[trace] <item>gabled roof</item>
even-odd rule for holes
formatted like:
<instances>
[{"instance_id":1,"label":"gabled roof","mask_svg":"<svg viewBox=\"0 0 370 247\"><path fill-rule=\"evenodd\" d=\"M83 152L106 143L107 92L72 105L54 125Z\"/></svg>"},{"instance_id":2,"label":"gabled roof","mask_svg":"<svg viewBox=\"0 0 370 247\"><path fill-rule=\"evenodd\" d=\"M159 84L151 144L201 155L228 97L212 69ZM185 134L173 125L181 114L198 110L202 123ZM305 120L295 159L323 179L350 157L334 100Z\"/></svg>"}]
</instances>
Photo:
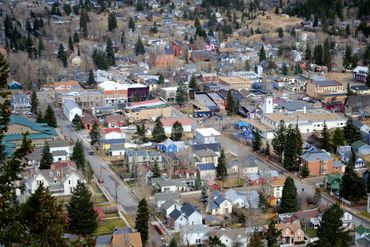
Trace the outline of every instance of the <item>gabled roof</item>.
<instances>
[{"instance_id":1,"label":"gabled roof","mask_svg":"<svg viewBox=\"0 0 370 247\"><path fill-rule=\"evenodd\" d=\"M215 170L215 166L214 163L205 163L201 164L198 164L198 169L201 171L211 170Z\"/></svg>"},{"instance_id":2,"label":"gabled roof","mask_svg":"<svg viewBox=\"0 0 370 247\"><path fill-rule=\"evenodd\" d=\"M196 207L189 203L185 203L181 208L181 211L186 215L184 216L188 217L195 212L197 212L198 211Z\"/></svg>"},{"instance_id":3,"label":"gabled roof","mask_svg":"<svg viewBox=\"0 0 370 247\"><path fill-rule=\"evenodd\" d=\"M169 215L169 217L175 220L177 220L182 214L176 207Z\"/></svg>"},{"instance_id":4,"label":"gabled roof","mask_svg":"<svg viewBox=\"0 0 370 247\"><path fill-rule=\"evenodd\" d=\"M71 110L76 108L79 109L80 109L80 108L75 101L71 100L66 100L63 102L63 106L69 111L71 111Z\"/></svg>"},{"instance_id":5,"label":"gabled roof","mask_svg":"<svg viewBox=\"0 0 370 247\"><path fill-rule=\"evenodd\" d=\"M353 143L352 142L352 147L356 149L358 149L362 147L367 145L367 144L360 140L357 141Z\"/></svg>"},{"instance_id":6,"label":"gabled roof","mask_svg":"<svg viewBox=\"0 0 370 247\"><path fill-rule=\"evenodd\" d=\"M11 115L9 125L16 124L22 125L30 128L35 131L49 135L57 135L55 128L49 126L45 123L37 123L26 118L21 116L15 115ZM9 134L4 134L7 135Z\"/></svg>"},{"instance_id":7,"label":"gabled roof","mask_svg":"<svg viewBox=\"0 0 370 247\"><path fill-rule=\"evenodd\" d=\"M315 151L307 152L306 152L302 155L301 156L302 159L309 161L313 161L318 160L325 161L332 160L332 159L328 153L320 150L313 150Z\"/></svg>"},{"instance_id":8,"label":"gabled roof","mask_svg":"<svg viewBox=\"0 0 370 247\"><path fill-rule=\"evenodd\" d=\"M214 201L217 205L221 205L224 201L226 201L225 197L221 195L217 197Z\"/></svg>"}]
</instances>

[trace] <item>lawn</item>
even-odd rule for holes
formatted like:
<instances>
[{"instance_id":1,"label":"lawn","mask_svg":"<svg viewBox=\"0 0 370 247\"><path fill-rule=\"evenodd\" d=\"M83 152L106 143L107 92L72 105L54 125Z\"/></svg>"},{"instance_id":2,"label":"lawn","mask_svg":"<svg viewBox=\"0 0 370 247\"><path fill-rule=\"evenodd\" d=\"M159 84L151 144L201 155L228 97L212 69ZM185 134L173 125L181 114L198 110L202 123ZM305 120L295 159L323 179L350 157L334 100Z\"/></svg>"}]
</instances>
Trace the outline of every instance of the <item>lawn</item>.
<instances>
[{"instance_id":1,"label":"lawn","mask_svg":"<svg viewBox=\"0 0 370 247\"><path fill-rule=\"evenodd\" d=\"M366 217L370 219L370 213L366 212L367 211L363 211L362 210L361 215Z\"/></svg>"},{"instance_id":2,"label":"lawn","mask_svg":"<svg viewBox=\"0 0 370 247\"><path fill-rule=\"evenodd\" d=\"M102 192L98 185L96 183L92 183L91 185L90 183L91 188L96 192L94 193L101 194L102 194Z\"/></svg>"},{"instance_id":3,"label":"lawn","mask_svg":"<svg viewBox=\"0 0 370 247\"><path fill-rule=\"evenodd\" d=\"M109 234L112 233L115 228L122 228L127 226L121 218L116 218L114 219L105 219L103 223L99 223L98 227L95 231L94 233L97 235L105 234Z\"/></svg>"},{"instance_id":4,"label":"lawn","mask_svg":"<svg viewBox=\"0 0 370 247\"><path fill-rule=\"evenodd\" d=\"M96 204L105 203L103 202L108 202L107 198L102 194L98 194L92 197L92 201Z\"/></svg>"},{"instance_id":5,"label":"lawn","mask_svg":"<svg viewBox=\"0 0 370 247\"><path fill-rule=\"evenodd\" d=\"M246 182L245 178L243 178L241 177L240 179L236 177L234 178L229 178L224 181L220 181L218 180L216 181L221 187L226 188L241 187L246 184L244 183Z\"/></svg>"},{"instance_id":6,"label":"lawn","mask_svg":"<svg viewBox=\"0 0 370 247\"><path fill-rule=\"evenodd\" d=\"M306 235L311 238L317 237L317 231L316 229L308 228L304 230L305 234Z\"/></svg>"}]
</instances>

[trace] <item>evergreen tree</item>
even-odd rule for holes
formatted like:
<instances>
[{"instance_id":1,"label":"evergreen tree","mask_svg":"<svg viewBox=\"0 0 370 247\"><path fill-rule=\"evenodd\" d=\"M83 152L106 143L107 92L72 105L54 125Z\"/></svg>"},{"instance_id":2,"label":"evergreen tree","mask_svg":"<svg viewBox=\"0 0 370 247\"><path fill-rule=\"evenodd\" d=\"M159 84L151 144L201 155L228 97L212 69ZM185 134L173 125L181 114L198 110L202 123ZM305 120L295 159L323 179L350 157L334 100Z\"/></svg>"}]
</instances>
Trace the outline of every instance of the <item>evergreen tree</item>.
<instances>
[{"instance_id":1,"label":"evergreen tree","mask_svg":"<svg viewBox=\"0 0 370 247\"><path fill-rule=\"evenodd\" d=\"M42 52L43 52L45 48L44 49L44 45L41 37L40 36L39 40L37 52L38 57L41 57L42 56Z\"/></svg>"},{"instance_id":2,"label":"evergreen tree","mask_svg":"<svg viewBox=\"0 0 370 247\"><path fill-rule=\"evenodd\" d=\"M282 27L280 27L277 29L278 35L278 36L280 39L284 37L284 31Z\"/></svg>"},{"instance_id":3,"label":"evergreen tree","mask_svg":"<svg viewBox=\"0 0 370 247\"><path fill-rule=\"evenodd\" d=\"M109 14L108 19L108 29L110 32L114 31L117 27L117 21L116 16L114 12L113 12Z\"/></svg>"},{"instance_id":4,"label":"evergreen tree","mask_svg":"<svg viewBox=\"0 0 370 247\"><path fill-rule=\"evenodd\" d=\"M69 36L68 45L68 47L70 51L74 51L74 43L71 36Z\"/></svg>"},{"instance_id":5,"label":"evergreen tree","mask_svg":"<svg viewBox=\"0 0 370 247\"><path fill-rule=\"evenodd\" d=\"M365 84L366 84L366 86L370 88L370 67L368 67L368 71Z\"/></svg>"},{"instance_id":6,"label":"evergreen tree","mask_svg":"<svg viewBox=\"0 0 370 247\"><path fill-rule=\"evenodd\" d=\"M94 121L94 125L93 123L92 129L90 133L91 145L93 146L97 144L98 145L100 145L101 136L100 129L99 125L95 122Z\"/></svg>"},{"instance_id":7,"label":"evergreen tree","mask_svg":"<svg viewBox=\"0 0 370 247\"><path fill-rule=\"evenodd\" d=\"M76 32L75 31L73 38L74 43L77 44L80 42L80 37L78 33Z\"/></svg>"},{"instance_id":8,"label":"evergreen tree","mask_svg":"<svg viewBox=\"0 0 370 247\"><path fill-rule=\"evenodd\" d=\"M40 169L50 169L50 166L53 162L53 156L50 151L50 148L48 142L45 142L44 147L42 152L42 156L40 162Z\"/></svg>"},{"instance_id":9,"label":"evergreen tree","mask_svg":"<svg viewBox=\"0 0 370 247\"><path fill-rule=\"evenodd\" d=\"M205 185L203 185L201 191L201 195L200 200L203 204L203 206L204 204L205 206L208 201L208 193L206 188Z\"/></svg>"},{"instance_id":10,"label":"evergreen tree","mask_svg":"<svg viewBox=\"0 0 370 247\"><path fill-rule=\"evenodd\" d=\"M175 122L174 123L172 127L171 135L171 139L174 141L179 141L181 140L183 135L183 130L184 132L182 124L178 121L177 121Z\"/></svg>"},{"instance_id":11,"label":"evergreen tree","mask_svg":"<svg viewBox=\"0 0 370 247\"><path fill-rule=\"evenodd\" d=\"M50 105L49 104L45 112L44 117L45 121L48 125L52 127L57 128L57 122L54 111Z\"/></svg>"},{"instance_id":12,"label":"evergreen tree","mask_svg":"<svg viewBox=\"0 0 370 247\"><path fill-rule=\"evenodd\" d=\"M353 120L351 117L349 117L343 130L345 141L346 139L347 144L351 145L353 143L358 140L361 140L361 134L359 128L354 125Z\"/></svg>"},{"instance_id":13,"label":"evergreen tree","mask_svg":"<svg viewBox=\"0 0 370 247\"><path fill-rule=\"evenodd\" d=\"M305 51L305 57L308 62L311 62L312 60L312 54L311 49L309 44L308 43Z\"/></svg>"},{"instance_id":14,"label":"evergreen tree","mask_svg":"<svg viewBox=\"0 0 370 247\"><path fill-rule=\"evenodd\" d=\"M18 245L21 241L23 246L55 246L59 247L66 246L66 242L63 235L65 226L63 210L62 207L46 188L41 184L33 194L29 197L25 203L20 206L18 219L27 230L22 231L23 238L21 240L18 235Z\"/></svg>"},{"instance_id":15,"label":"evergreen tree","mask_svg":"<svg viewBox=\"0 0 370 247\"><path fill-rule=\"evenodd\" d=\"M132 17L130 17L129 20L128 24L128 28L133 32L135 31L135 23Z\"/></svg>"},{"instance_id":16,"label":"evergreen tree","mask_svg":"<svg viewBox=\"0 0 370 247\"><path fill-rule=\"evenodd\" d=\"M172 238L169 244L169 247L178 247L177 243L175 238Z\"/></svg>"},{"instance_id":17,"label":"evergreen tree","mask_svg":"<svg viewBox=\"0 0 370 247\"><path fill-rule=\"evenodd\" d=\"M302 167L301 174L300 174L302 178L305 178L309 176L310 171L308 166L307 165L303 165Z\"/></svg>"},{"instance_id":18,"label":"evergreen tree","mask_svg":"<svg viewBox=\"0 0 370 247\"><path fill-rule=\"evenodd\" d=\"M46 123L45 118L43 116L42 112L38 112L36 120L37 123Z\"/></svg>"},{"instance_id":19,"label":"evergreen tree","mask_svg":"<svg viewBox=\"0 0 370 247\"><path fill-rule=\"evenodd\" d=\"M342 129L338 128L336 128L332 137L332 140L331 141L334 148L335 153L336 151L338 146L340 146L344 145L345 141L345 140Z\"/></svg>"},{"instance_id":20,"label":"evergreen tree","mask_svg":"<svg viewBox=\"0 0 370 247\"><path fill-rule=\"evenodd\" d=\"M262 210L262 212L266 213L265 212L267 211L268 207L268 203L266 198L262 192L259 192L258 208Z\"/></svg>"},{"instance_id":21,"label":"evergreen tree","mask_svg":"<svg viewBox=\"0 0 370 247\"><path fill-rule=\"evenodd\" d=\"M274 133L274 137L272 140L272 145L274 150L277 155L282 155L284 151L285 147L286 133L286 128L285 123L282 119L279 124Z\"/></svg>"},{"instance_id":22,"label":"evergreen tree","mask_svg":"<svg viewBox=\"0 0 370 247\"><path fill-rule=\"evenodd\" d=\"M215 236L211 237L213 236L209 237L209 244L208 242L209 247L226 247L222 242L217 236Z\"/></svg>"},{"instance_id":23,"label":"evergreen tree","mask_svg":"<svg viewBox=\"0 0 370 247\"><path fill-rule=\"evenodd\" d=\"M142 240L143 246L145 246L147 242L148 238L148 231L149 213L149 209L145 198L143 198L143 199L139 201L137 214L135 222L135 227L138 232L140 232Z\"/></svg>"},{"instance_id":24,"label":"evergreen tree","mask_svg":"<svg viewBox=\"0 0 370 247\"><path fill-rule=\"evenodd\" d=\"M280 247L280 245L279 240L281 235L281 231L276 229L275 223L273 220L269 222L268 229L266 234L267 246L268 247Z\"/></svg>"},{"instance_id":25,"label":"evergreen tree","mask_svg":"<svg viewBox=\"0 0 370 247\"><path fill-rule=\"evenodd\" d=\"M140 36L139 36L137 41L135 45L135 52L136 56L140 55L141 54L145 54L145 48Z\"/></svg>"},{"instance_id":26,"label":"evergreen tree","mask_svg":"<svg viewBox=\"0 0 370 247\"><path fill-rule=\"evenodd\" d=\"M323 65L323 48L321 44L318 44L320 45L315 46L314 51L314 60L315 64L319 65Z\"/></svg>"},{"instance_id":27,"label":"evergreen tree","mask_svg":"<svg viewBox=\"0 0 370 247\"><path fill-rule=\"evenodd\" d=\"M265 154L266 156L270 156L270 145L268 141L266 143Z\"/></svg>"},{"instance_id":28,"label":"evergreen tree","mask_svg":"<svg viewBox=\"0 0 370 247\"><path fill-rule=\"evenodd\" d=\"M363 61L364 65L368 65L370 62L370 45L369 43L366 47L366 48L363 55Z\"/></svg>"},{"instance_id":29,"label":"evergreen tree","mask_svg":"<svg viewBox=\"0 0 370 247\"><path fill-rule=\"evenodd\" d=\"M71 156L71 160L75 162L77 167L77 169L82 170L86 169L85 168L86 159L85 156L82 142L79 140L77 140L73 149L72 155Z\"/></svg>"},{"instance_id":30,"label":"evergreen tree","mask_svg":"<svg viewBox=\"0 0 370 247\"><path fill-rule=\"evenodd\" d=\"M330 40L326 39L324 44L323 51L323 64L325 65L329 65L331 63L330 46L329 41Z\"/></svg>"},{"instance_id":31,"label":"evergreen tree","mask_svg":"<svg viewBox=\"0 0 370 247\"><path fill-rule=\"evenodd\" d=\"M80 17L80 33L83 38L87 39L88 35L88 29L87 24L88 20L87 11L86 9L82 9Z\"/></svg>"},{"instance_id":32,"label":"evergreen tree","mask_svg":"<svg viewBox=\"0 0 370 247\"><path fill-rule=\"evenodd\" d=\"M158 31L157 23L155 21L154 23L150 30L152 33L157 33Z\"/></svg>"},{"instance_id":33,"label":"evergreen tree","mask_svg":"<svg viewBox=\"0 0 370 247\"><path fill-rule=\"evenodd\" d=\"M218 158L218 162L216 170L217 178L223 181L227 178L228 174L227 171L226 162L226 158L224 152L224 151L222 148L220 156Z\"/></svg>"},{"instance_id":34,"label":"evergreen tree","mask_svg":"<svg viewBox=\"0 0 370 247\"><path fill-rule=\"evenodd\" d=\"M158 83L159 85L163 86L165 82L165 80L163 75L162 72L159 76Z\"/></svg>"},{"instance_id":35,"label":"evergreen tree","mask_svg":"<svg viewBox=\"0 0 370 247\"><path fill-rule=\"evenodd\" d=\"M93 202L91 200L91 194L86 185L82 182L78 181L76 188L72 191L72 196L68 205L66 206L68 211L69 230L73 233L86 236L94 232L98 225L98 221L97 214L94 208Z\"/></svg>"},{"instance_id":36,"label":"evergreen tree","mask_svg":"<svg viewBox=\"0 0 370 247\"><path fill-rule=\"evenodd\" d=\"M346 90L347 88L346 92L347 96L351 96L355 94L354 93L351 88L350 83L347 83L347 87Z\"/></svg>"},{"instance_id":37,"label":"evergreen tree","mask_svg":"<svg viewBox=\"0 0 370 247\"><path fill-rule=\"evenodd\" d=\"M329 209L324 212L323 216L317 231L317 237L320 239L312 244L313 247L345 247L350 246L351 238L348 231L347 232L343 226L342 218L343 216L343 211L338 204L333 204Z\"/></svg>"},{"instance_id":38,"label":"evergreen tree","mask_svg":"<svg viewBox=\"0 0 370 247\"><path fill-rule=\"evenodd\" d=\"M197 80L194 74L193 74L190 81L189 86L189 88L193 89L197 89L198 88L197 81Z\"/></svg>"},{"instance_id":39,"label":"evergreen tree","mask_svg":"<svg viewBox=\"0 0 370 247\"><path fill-rule=\"evenodd\" d=\"M126 41L125 37L125 33L123 29L121 33L121 38L120 43L121 41L121 46L124 47L126 46L126 42L125 39Z\"/></svg>"},{"instance_id":40,"label":"evergreen tree","mask_svg":"<svg viewBox=\"0 0 370 247\"><path fill-rule=\"evenodd\" d=\"M92 58L94 63L98 69L104 70L108 70L111 63L111 61L108 57L106 53L106 52L95 49L92 55Z\"/></svg>"},{"instance_id":41,"label":"evergreen tree","mask_svg":"<svg viewBox=\"0 0 370 247\"><path fill-rule=\"evenodd\" d=\"M247 247L263 247L265 246L261 239L260 234L258 232L254 232L250 239L248 244Z\"/></svg>"},{"instance_id":42,"label":"evergreen tree","mask_svg":"<svg viewBox=\"0 0 370 247\"><path fill-rule=\"evenodd\" d=\"M77 130L81 130L83 127L82 125L80 116L77 114L76 114L73 119L72 122L73 127Z\"/></svg>"},{"instance_id":43,"label":"evergreen tree","mask_svg":"<svg viewBox=\"0 0 370 247\"><path fill-rule=\"evenodd\" d=\"M94 85L96 84L95 77L93 70L94 69L90 69L89 72L89 76L87 82L89 85Z\"/></svg>"},{"instance_id":44,"label":"evergreen tree","mask_svg":"<svg viewBox=\"0 0 370 247\"><path fill-rule=\"evenodd\" d=\"M261 62L266 59L266 54L264 48L264 46L261 46L259 54L259 62Z\"/></svg>"},{"instance_id":45,"label":"evergreen tree","mask_svg":"<svg viewBox=\"0 0 370 247\"><path fill-rule=\"evenodd\" d=\"M315 188L315 192L313 200L314 203L317 207L320 203L321 199L321 189L319 188Z\"/></svg>"},{"instance_id":46,"label":"evergreen tree","mask_svg":"<svg viewBox=\"0 0 370 247\"><path fill-rule=\"evenodd\" d=\"M225 106L228 115L231 116L233 116L235 113L235 101L231 90L228 90L226 102L226 108Z\"/></svg>"},{"instance_id":47,"label":"evergreen tree","mask_svg":"<svg viewBox=\"0 0 370 247\"><path fill-rule=\"evenodd\" d=\"M146 129L144 124L140 125L136 125L136 131L134 135L134 139L137 139L139 144L144 143L145 143L149 140L148 139L145 135L147 131L147 129Z\"/></svg>"},{"instance_id":48,"label":"evergreen tree","mask_svg":"<svg viewBox=\"0 0 370 247\"><path fill-rule=\"evenodd\" d=\"M340 186L340 196L346 199L347 200L354 201L358 201L363 198L366 194L366 189L365 185L363 181L358 175L354 169L354 162L352 161L346 166L345 171L342 177L342 180ZM354 156L354 161L356 158L354 153L353 151L352 156L353 158Z\"/></svg>"},{"instance_id":49,"label":"evergreen tree","mask_svg":"<svg viewBox=\"0 0 370 247\"><path fill-rule=\"evenodd\" d=\"M81 56L80 50L78 46L77 49L78 49L77 52L77 56Z\"/></svg>"},{"instance_id":50,"label":"evergreen tree","mask_svg":"<svg viewBox=\"0 0 370 247\"><path fill-rule=\"evenodd\" d=\"M139 90L135 90L134 95L133 93L132 101L135 102L140 102L141 100L141 94Z\"/></svg>"},{"instance_id":51,"label":"evergreen tree","mask_svg":"<svg viewBox=\"0 0 370 247\"><path fill-rule=\"evenodd\" d=\"M288 68L286 63L283 63L282 68L282 73L283 75L287 75L288 73Z\"/></svg>"},{"instance_id":52,"label":"evergreen tree","mask_svg":"<svg viewBox=\"0 0 370 247\"><path fill-rule=\"evenodd\" d=\"M294 182L293 178L289 176L285 181L282 193L281 203L279 209L279 213L290 213L298 211L298 206L297 193L297 189Z\"/></svg>"},{"instance_id":53,"label":"evergreen tree","mask_svg":"<svg viewBox=\"0 0 370 247\"><path fill-rule=\"evenodd\" d=\"M330 134L327 127L326 122L327 121L324 121L323 128L323 130L321 132L320 144L321 148L327 150L325 151L330 151Z\"/></svg>"},{"instance_id":54,"label":"evergreen tree","mask_svg":"<svg viewBox=\"0 0 370 247\"><path fill-rule=\"evenodd\" d=\"M153 129L152 134L152 138L154 142L160 143L164 141L168 137L166 137L164 128L160 117L157 117L155 120Z\"/></svg>"},{"instance_id":55,"label":"evergreen tree","mask_svg":"<svg viewBox=\"0 0 370 247\"><path fill-rule=\"evenodd\" d=\"M254 137L252 141L253 150L255 151L259 151L261 147L262 143L260 134L258 130L256 131L254 131Z\"/></svg>"},{"instance_id":56,"label":"evergreen tree","mask_svg":"<svg viewBox=\"0 0 370 247\"><path fill-rule=\"evenodd\" d=\"M176 97L175 99L177 104L181 107L188 101L188 89L187 85L183 82L180 82L178 85L176 92Z\"/></svg>"},{"instance_id":57,"label":"evergreen tree","mask_svg":"<svg viewBox=\"0 0 370 247\"><path fill-rule=\"evenodd\" d=\"M63 44L60 44L57 55L57 58L62 61L64 67L67 67L67 54L65 50L64 51L64 47Z\"/></svg>"},{"instance_id":58,"label":"evergreen tree","mask_svg":"<svg viewBox=\"0 0 370 247\"><path fill-rule=\"evenodd\" d=\"M152 171L153 175L152 176L153 178L157 178L160 177L160 172L157 160L155 160L154 163Z\"/></svg>"},{"instance_id":59,"label":"evergreen tree","mask_svg":"<svg viewBox=\"0 0 370 247\"><path fill-rule=\"evenodd\" d=\"M343 66L345 69L349 69L351 68L352 58L352 48L350 46L346 46L346 49L345 54L343 60Z\"/></svg>"},{"instance_id":60,"label":"evergreen tree","mask_svg":"<svg viewBox=\"0 0 370 247\"><path fill-rule=\"evenodd\" d=\"M38 100L37 95L35 90L32 90L31 101L31 111L33 114L37 114Z\"/></svg>"},{"instance_id":61,"label":"evergreen tree","mask_svg":"<svg viewBox=\"0 0 370 247\"><path fill-rule=\"evenodd\" d=\"M202 189L202 185L199 173L198 172L195 180L194 189L195 191L200 190Z\"/></svg>"},{"instance_id":62,"label":"evergreen tree","mask_svg":"<svg viewBox=\"0 0 370 247\"><path fill-rule=\"evenodd\" d=\"M105 51L109 60L110 65L114 65L115 63L115 56L113 46L113 44L110 38L108 38L106 46L106 50Z\"/></svg>"}]
</instances>

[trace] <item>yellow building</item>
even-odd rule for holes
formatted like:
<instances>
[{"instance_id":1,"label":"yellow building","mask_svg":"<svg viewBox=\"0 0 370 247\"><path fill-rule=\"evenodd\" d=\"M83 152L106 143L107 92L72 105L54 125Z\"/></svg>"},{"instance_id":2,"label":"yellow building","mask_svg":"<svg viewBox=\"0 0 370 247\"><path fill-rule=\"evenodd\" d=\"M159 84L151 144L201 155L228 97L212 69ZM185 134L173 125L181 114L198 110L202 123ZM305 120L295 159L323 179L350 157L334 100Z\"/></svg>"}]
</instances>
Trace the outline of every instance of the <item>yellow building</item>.
<instances>
[{"instance_id":1,"label":"yellow building","mask_svg":"<svg viewBox=\"0 0 370 247\"><path fill-rule=\"evenodd\" d=\"M306 94L311 97L314 98L320 99L320 98L322 94L335 93L340 93L344 92L344 86L340 83L338 81L332 80L316 81L310 80L306 85Z\"/></svg>"}]
</instances>

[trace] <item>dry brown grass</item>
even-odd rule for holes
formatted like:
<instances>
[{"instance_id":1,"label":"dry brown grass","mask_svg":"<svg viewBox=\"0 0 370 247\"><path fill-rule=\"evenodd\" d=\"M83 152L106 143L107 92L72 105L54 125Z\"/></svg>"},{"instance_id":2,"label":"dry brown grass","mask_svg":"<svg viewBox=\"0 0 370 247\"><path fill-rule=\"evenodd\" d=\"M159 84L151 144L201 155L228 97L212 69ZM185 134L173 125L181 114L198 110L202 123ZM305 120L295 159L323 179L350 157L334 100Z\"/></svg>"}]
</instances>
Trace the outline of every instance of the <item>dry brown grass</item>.
<instances>
[{"instance_id":1,"label":"dry brown grass","mask_svg":"<svg viewBox=\"0 0 370 247\"><path fill-rule=\"evenodd\" d=\"M258 28L266 30L274 33L277 28L281 27L285 30L286 27L289 26L299 25L303 20L299 18L291 16L289 18L287 17L281 16L271 12L266 12L265 16L260 15L254 20L250 26L252 26L254 30ZM272 17L269 19L267 19L267 15L268 16Z\"/></svg>"},{"instance_id":2,"label":"dry brown grass","mask_svg":"<svg viewBox=\"0 0 370 247\"><path fill-rule=\"evenodd\" d=\"M330 72L326 74L326 78L329 80L335 80L341 83L345 86L347 86L347 84L352 78L352 73L333 72L332 72Z\"/></svg>"}]
</instances>

